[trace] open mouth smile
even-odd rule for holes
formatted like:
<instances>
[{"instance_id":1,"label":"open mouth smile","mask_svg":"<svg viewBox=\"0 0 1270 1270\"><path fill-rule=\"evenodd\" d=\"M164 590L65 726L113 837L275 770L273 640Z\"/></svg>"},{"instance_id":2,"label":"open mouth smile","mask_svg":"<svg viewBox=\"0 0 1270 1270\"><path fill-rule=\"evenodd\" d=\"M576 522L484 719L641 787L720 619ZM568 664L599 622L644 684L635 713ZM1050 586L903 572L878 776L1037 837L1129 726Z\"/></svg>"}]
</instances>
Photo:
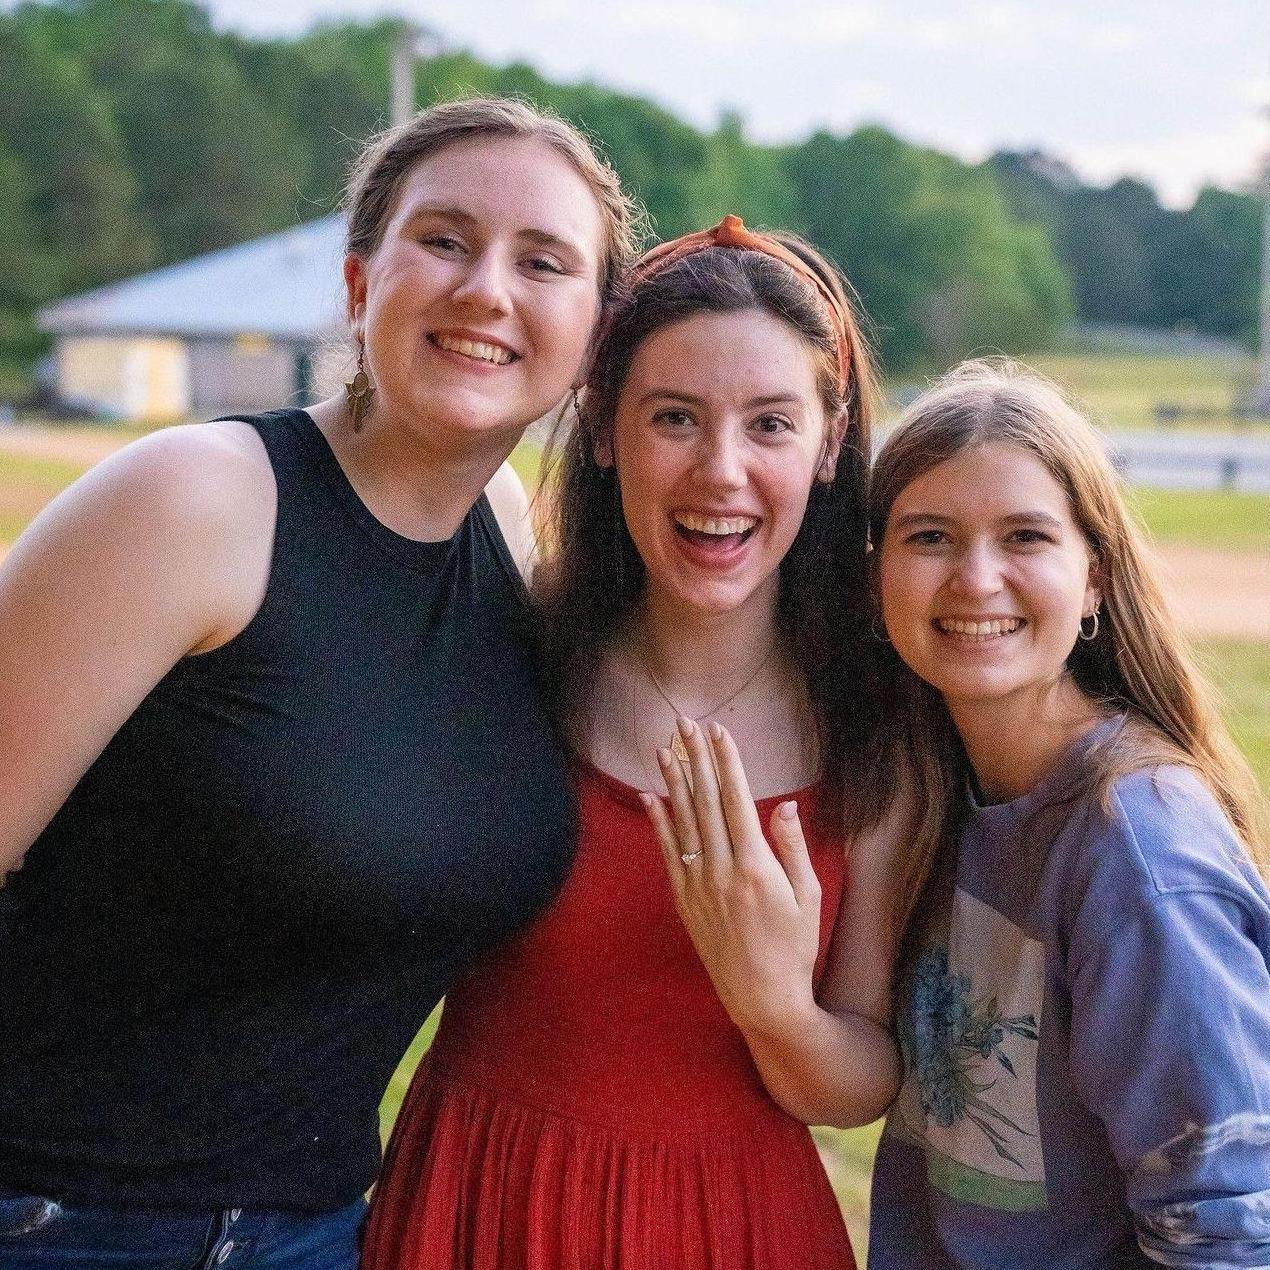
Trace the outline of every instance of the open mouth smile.
<instances>
[{"instance_id":1,"label":"open mouth smile","mask_svg":"<svg viewBox=\"0 0 1270 1270\"><path fill-rule=\"evenodd\" d=\"M465 357L499 366L506 365L517 359L517 355L503 345L439 333L430 333L427 338L434 346L448 352L455 353Z\"/></svg>"},{"instance_id":2,"label":"open mouth smile","mask_svg":"<svg viewBox=\"0 0 1270 1270\"><path fill-rule=\"evenodd\" d=\"M749 539L760 522L759 518L750 516L716 517L681 511L674 514L674 522L677 535L694 546L721 552L739 547Z\"/></svg>"},{"instance_id":3,"label":"open mouth smile","mask_svg":"<svg viewBox=\"0 0 1270 1270\"><path fill-rule=\"evenodd\" d=\"M932 620L932 626L941 633L984 642L1016 633L1026 625L1025 619L1015 617L978 621L956 618L937 618Z\"/></svg>"}]
</instances>

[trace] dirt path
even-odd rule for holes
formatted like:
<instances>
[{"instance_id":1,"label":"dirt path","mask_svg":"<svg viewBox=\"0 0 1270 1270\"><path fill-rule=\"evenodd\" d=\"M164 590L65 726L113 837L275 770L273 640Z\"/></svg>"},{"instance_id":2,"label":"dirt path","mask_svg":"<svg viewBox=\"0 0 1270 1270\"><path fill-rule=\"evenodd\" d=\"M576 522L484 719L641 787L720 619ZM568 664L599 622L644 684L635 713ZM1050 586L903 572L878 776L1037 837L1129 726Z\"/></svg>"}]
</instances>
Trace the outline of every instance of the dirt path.
<instances>
[{"instance_id":1,"label":"dirt path","mask_svg":"<svg viewBox=\"0 0 1270 1270\"><path fill-rule=\"evenodd\" d=\"M1192 635L1270 643L1270 554L1228 553L1203 548L1172 546L1158 549L1165 567L1165 582L1169 598L1184 627Z\"/></svg>"},{"instance_id":2,"label":"dirt path","mask_svg":"<svg viewBox=\"0 0 1270 1270\"><path fill-rule=\"evenodd\" d=\"M27 457L49 459L88 466L94 464L140 434L115 428L87 429L76 427L71 431L17 424L0 428L0 451Z\"/></svg>"},{"instance_id":3,"label":"dirt path","mask_svg":"<svg viewBox=\"0 0 1270 1270\"><path fill-rule=\"evenodd\" d=\"M1165 578L1168 595L1186 631L1195 636L1270 643L1270 555L1222 552L1209 549L1163 545L1158 551L1165 567ZM17 425L0 429L0 451L90 466L133 438L135 434L109 429L63 431Z\"/></svg>"}]
</instances>

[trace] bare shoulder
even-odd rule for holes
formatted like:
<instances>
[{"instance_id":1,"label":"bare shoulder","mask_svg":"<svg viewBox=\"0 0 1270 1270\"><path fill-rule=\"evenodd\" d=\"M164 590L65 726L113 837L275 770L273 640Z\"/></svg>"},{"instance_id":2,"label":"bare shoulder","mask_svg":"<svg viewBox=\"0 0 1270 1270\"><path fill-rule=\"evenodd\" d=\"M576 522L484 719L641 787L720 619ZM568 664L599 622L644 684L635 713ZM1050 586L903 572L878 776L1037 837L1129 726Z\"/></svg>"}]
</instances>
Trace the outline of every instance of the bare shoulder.
<instances>
[{"instance_id":1,"label":"bare shoulder","mask_svg":"<svg viewBox=\"0 0 1270 1270\"><path fill-rule=\"evenodd\" d=\"M531 526L529 500L523 483L510 462L504 462L486 487L485 492L505 541L522 575L527 579L531 573L536 546Z\"/></svg>"},{"instance_id":2,"label":"bare shoulder","mask_svg":"<svg viewBox=\"0 0 1270 1270\"><path fill-rule=\"evenodd\" d=\"M166 603L188 615L174 630L198 630L193 647L215 642L248 619L259 603L267 573L276 509L276 487L268 457L256 432L244 423L216 423L175 427L155 432L121 449L85 474L44 509L16 544L3 570L13 586L57 576L112 595L123 605L139 599L146 608Z\"/></svg>"},{"instance_id":3,"label":"bare shoulder","mask_svg":"<svg viewBox=\"0 0 1270 1270\"><path fill-rule=\"evenodd\" d=\"M175 426L148 435L117 452L88 474L92 489L106 499L119 494L141 514L168 516L175 522L232 522L261 503L261 512L272 512L276 494L271 464L258 434L248 424L232 421Z\"/></svg>"},{"instance_id":4,"label":"bare shoulder","mask_svg":"<svg viewBox=\"0 0 1270 1270\"><path fill-rule=\"evenodd\" d=\"M69 487L35 518L0 566L0 781L0 874L13 867L106 744L151 689L184 655L221 645L244 627L258 608L268 581L277 495L266 453L247 425L199 425L155 433L117 452Z\"/></svg>"}]
</instances>

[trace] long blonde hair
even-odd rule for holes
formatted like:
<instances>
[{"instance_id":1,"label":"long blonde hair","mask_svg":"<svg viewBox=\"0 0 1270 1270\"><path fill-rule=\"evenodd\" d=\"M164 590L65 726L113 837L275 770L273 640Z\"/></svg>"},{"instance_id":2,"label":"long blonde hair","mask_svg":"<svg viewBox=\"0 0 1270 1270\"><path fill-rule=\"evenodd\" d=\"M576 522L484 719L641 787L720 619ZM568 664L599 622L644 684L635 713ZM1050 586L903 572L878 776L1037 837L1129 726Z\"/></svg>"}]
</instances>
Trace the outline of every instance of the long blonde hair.
<instances>
[{"instance_id":1,"label":"long blonde hair","mask_svg":"<svg viewBox=\"0 0 1270 1270\"><path fill-rule=\"evenodd\" d=\"M1206 783L1238 834L1259 873L1270 881L1270 853L1263 830L1264 811L1250 768L1228 733L1211 688L1197 668L1166 603L1144 535L1126 507L1120 481L1093 426L1049 379L1010 360L993 358L965 362L947 374L904 412L872 468L870 527L876 562L894 502L911 482L969 447L992 443L1014 444L1038 458L1061 488L1096 560L1103 602L1096 638L1078 642L1068 659L1068 673L1089 698L1127 716L1126 726L1095 751L1094 778L1106 794L1119 775L1164 763L1186 765ZM899 916L909 918L928 877L960 830L968 762L942 699L891 653L887 689L897 705L879 755L904 753L923 799L923 814L902 882ZM893 768L889 759L880 758L878 776Z\"/></svg>"}]
</instances>

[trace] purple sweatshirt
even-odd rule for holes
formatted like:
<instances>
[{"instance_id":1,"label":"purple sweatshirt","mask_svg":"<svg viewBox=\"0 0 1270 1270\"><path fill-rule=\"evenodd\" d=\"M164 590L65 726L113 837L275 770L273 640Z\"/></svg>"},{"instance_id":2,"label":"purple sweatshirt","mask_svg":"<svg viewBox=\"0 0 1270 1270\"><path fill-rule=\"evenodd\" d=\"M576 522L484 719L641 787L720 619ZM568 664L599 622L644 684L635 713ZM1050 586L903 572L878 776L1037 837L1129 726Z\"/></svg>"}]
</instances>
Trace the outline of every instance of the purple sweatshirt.
<instances>
[{"instance_id":1,"label":"purple sweatshirt","mask_svg":"<svg viewBox=\"0 0 1270 1270\"><path fill-rule=\"evenodd\" d=\"M1270 897L1209 791L1193 773L1177 766L1141 771L1115 781L1108 811L1088 782L1090 744L1119 725L1113 720L1077 743L1043 782L1013 803L971 807L955 870L902 982L897 1016L907 1075L879 1148L873 1184L869 1269L1093 1270L1105 1267L1270 1267Z\"/></svg>"}]
</instances>

